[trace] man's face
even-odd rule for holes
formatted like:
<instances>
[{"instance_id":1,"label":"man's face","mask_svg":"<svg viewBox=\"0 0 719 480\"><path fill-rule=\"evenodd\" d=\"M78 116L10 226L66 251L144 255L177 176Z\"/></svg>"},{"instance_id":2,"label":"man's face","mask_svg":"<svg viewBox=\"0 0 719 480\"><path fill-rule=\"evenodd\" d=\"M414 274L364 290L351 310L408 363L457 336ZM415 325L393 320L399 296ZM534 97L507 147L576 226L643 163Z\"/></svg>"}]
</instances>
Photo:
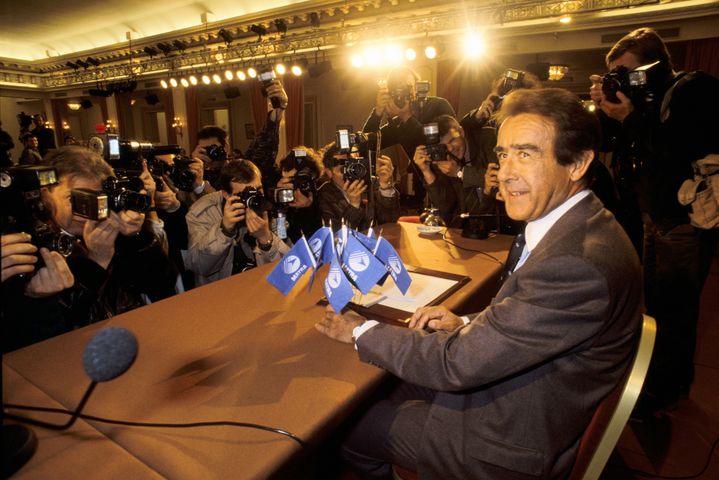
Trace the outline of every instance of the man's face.
<instances>
[{"instance_id":1,"label":"man's face","mask_svg":"<svg viewBox=\"0 0 719 480\"><path fill-rule=\"evenodd\" d=\"M232 195L237 196L243 191L247 188L254 188L262 191L262 186L261 181L258 177L249 183L245 183L233 181L231 183L232 191ZM230 196L225 192L223 192L226 198Z\"/></svg>"},{"instance_id":2,"label":"man's face","mask_svg":"<svg viewBox=\"0 0 719 480\"><path fill-rule=\"evenodd\" d=\"M37 149L39 144L38 145L38 140L35 136L28 138L25 143L25 146L28 148Z\"/></svg>"},{"instance_id":3,"label":"man's face","mask_svg":"<svg viewBox=\"0 0 719 480\"><path fill-rule=\"evenodd\" d=\"M461 160L463 160L466 152L466 143L462 129L451 128L440 140L440 144L446 144L448 153L447 158L445 161L434 162L443 174L450 176L456 176L461 169Z\"/></svg>"},{"instance_id":4,"label":"man's face","mask_svg":"<svg viewBox=\"0 0 719 480\"><path fill-rule=\"evenodd\" d=\"M504 199L507 212L510 218L519 221L532 221L543 217L580 189L579 185L570 178L574 165L563 166L558 163L554 153L555 128L549 119L535 114L521 114L504 120L499 132L496 150L500 166L498 174L500 193Z\"/></svg>"},{"instance_id":5,"label":"man's face","mask_svg":"<svg viewBox=\"0 0 719 480\"><path fill-rule=\"evenodd\" d=\"M72 211L71 196L71 189L84 188L98 191L102 189L101 180L95 180L82 177L71 177L65 176L60 179L60 183L51 189L43 190L43 201L48 207L53 219L57 225L66 231L76 236L81 237L87 219L82 217L73 215Z\"/></svg>"},{"instance_id":6,"label":"man's face","mask_svg":"<svg viewBox=\"0 0 719 480\"><path fill-rule=\"evenodd\" d=\"M345 180L343 171L345 161L350 157L355 158L359 158L359 152L352 152L351 154L343 153L338 153L333 156L336 163L331 169L327 169L332 180L336 185L343 189Z\"/></svg>"},{"instance_id":7,"label":"man's face","mask_svg":"<svg viewBox=\"0 0 719 480\"><path fill-rule=\"evenodd\" d=\"M38 127L40 127L44 125L44 119L40 116L37 116L33 117L33 123Z\"/></svg>"},{"instance_id":8,"label":"man's face","mask_svg":"<svg viewBox=\"0 0 719 480\"><path fill-rule=\"evenodd\" d=\"M640 60L636 55L632 53L627 51L621 56L615 60L609 63L609 67L610 71L612 71L619 66L624 66L629 70L633 70L643 65Z\"/></svg>"}]
</instances>

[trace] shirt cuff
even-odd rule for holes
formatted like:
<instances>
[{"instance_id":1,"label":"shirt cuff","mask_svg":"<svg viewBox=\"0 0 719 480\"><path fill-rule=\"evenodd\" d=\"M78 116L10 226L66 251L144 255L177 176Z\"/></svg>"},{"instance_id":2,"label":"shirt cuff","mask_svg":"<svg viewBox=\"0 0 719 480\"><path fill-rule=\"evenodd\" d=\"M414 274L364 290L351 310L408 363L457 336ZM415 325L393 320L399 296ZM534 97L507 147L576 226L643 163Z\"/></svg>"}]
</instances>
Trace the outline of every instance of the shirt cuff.
<instances>
[{"instance_id":1,"label":"shirt cuff","mask_svg":"<svg viewBox=\"0 0 719 480\"><path fill-rule=\"evenodd\" d=\"M381 196L388 198L391 198L395 196L396 191L394 187L389 187L391 188L379 188L379 192Z\"/></svg>"},{"instance_id":2,"label":"shirt cuff","mask_svg":"<svg viewBox=\"0 0 719 480\"><path fill-rule=\"evenodd\" d=\"M198 195L202 193L204 190L206 186L206 182L204 180L202 184L194 189L193 192Z\"/></svg>"},{"instance_id":3,"label":"shirt cuff","mask_svg":"<svg viewBox=\"0 0 719 480\"><path fill-rule=\"evenodd\" d=\"M360 336L370 329L374 327L380 323L374 320L366 320L365 322L358 326L354 328L352 333L352 337L354 341L355 350L357 350L357 343L356 343Z\"/></svg>"},{"instance_id":4,"label":"shirt cuff","mask_svg":"<svg viewBox=\"0 0 719 480\"><path fill-rule=\"evenodd\" d=\"M469 324L471 320L469 316L463 316L461 317L460 317L464 324L465 325Z\"/></svg>"}]
</instances>

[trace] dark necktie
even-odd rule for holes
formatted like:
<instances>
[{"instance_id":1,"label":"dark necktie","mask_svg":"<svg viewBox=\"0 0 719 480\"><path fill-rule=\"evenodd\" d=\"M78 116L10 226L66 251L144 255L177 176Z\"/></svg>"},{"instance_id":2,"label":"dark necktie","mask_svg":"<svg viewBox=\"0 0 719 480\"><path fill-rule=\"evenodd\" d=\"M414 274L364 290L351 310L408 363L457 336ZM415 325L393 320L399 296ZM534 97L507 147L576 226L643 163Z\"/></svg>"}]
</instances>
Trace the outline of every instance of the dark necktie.
<instances>
[{"instance_id":1,"label":"dark necktie","mask_svg":"<svg viewBox=\"0 0 719 480\"><path fill-rule=\"evenodd\" d=\"M516 236L512 244L500 281L503 283L512 273L520 259L523 250L525 246L525 239L523 231Z\"/></svg>"}]
</instances>

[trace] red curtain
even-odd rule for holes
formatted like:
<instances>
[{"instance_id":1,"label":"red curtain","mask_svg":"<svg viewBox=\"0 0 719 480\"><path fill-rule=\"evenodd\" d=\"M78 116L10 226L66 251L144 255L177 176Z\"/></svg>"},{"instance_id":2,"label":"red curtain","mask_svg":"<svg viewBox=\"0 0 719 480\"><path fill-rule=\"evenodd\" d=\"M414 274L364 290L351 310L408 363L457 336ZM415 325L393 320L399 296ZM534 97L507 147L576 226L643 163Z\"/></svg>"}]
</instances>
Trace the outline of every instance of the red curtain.
<instances>
[{"instance_id":1,"label":"red curtain","mask_svg":"<svg viewBox=\"0 0 719 480\"><path fill-rule=\"evenodd\" d=\"M304 144L304 105L303 82L302 77L290 76L286 76L283 82L288 98L288 107L285 113L286 139L286 146L288 151L297 146Z\"/></svg>"},{"instance_id":2,"label":"red curtain","mask_svg":"<svg viewBox=\"0 0 719 480\"><path fill-rule=\"evenodd\" d=\"M267 98L262 95L261 88L258 81L254 81L250 87L250 96L253 119L255 132L259 132L266 121L268 109Z\"/></svg>"},{"instance_id":3,"label":"red curtain","mask_svg":"<svg viewBox=\"0 0 719 480\"><path fill-rule=\"evenodd\" d=\"M197 92L197 88L186 88L185 91L186 109L187 115L186 124L190 149L194 149L197 144L197 134L199 130L198 126L199 122Z\"/></svg>"},{"instance_id":4,"label":"red curtain","mask_svg":"<svg viewBox=\"0 0 719 480\"><path fill-rule=\"evenodd\" d=\"M174 127L172 126L174 122L174 105L173 94L171 89L165 89L164 94L163 103L165 112L167 135L168 140L168 144L177 144L177 135Z\"/></svg>"},{"instance_id":5,"label":"red curtain","mask_svg":"<svg viewBox=\"0 0 719 480\"><path fill-rule=\"evenodd\" d=\"M56 140L56 145L59 147L64 145L64 135L63 122L68 120L67 109L67 99L52 99L51 104Z\"/></svg>"},{"instance_id":6,"label":"red curtain","mask_svg":"<svg viewBox=\"0 0 719 480\"><path fill-rule=\"evenodd\" d=\"M459 105L462 75L460 71L457 67L457 62L450 60L441 60L438 62L437 75L437 88L438 96L445 98L452 106L457 113L459 110Z\"/></svg>"},{"instance_id":7,"label":"red curtain","mask_svg":"<svg viewBox=\"0 0 719 480\"><path fill-rule=\"evenodd\" d=\"M692 40L686 42L685 58L683 64L676 66L682 70L689 72L696 70L700 70L719 78L719 37L715 38Z\"/></svg>"}]
</instances>

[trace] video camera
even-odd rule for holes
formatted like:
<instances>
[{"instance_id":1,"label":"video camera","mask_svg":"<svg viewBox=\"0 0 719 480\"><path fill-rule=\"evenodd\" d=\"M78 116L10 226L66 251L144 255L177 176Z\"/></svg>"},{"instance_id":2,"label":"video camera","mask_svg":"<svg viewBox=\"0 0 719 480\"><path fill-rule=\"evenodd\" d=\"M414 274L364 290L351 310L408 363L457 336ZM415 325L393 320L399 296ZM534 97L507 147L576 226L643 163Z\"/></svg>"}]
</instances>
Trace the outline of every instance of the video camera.
<instances>
[{"instance_id":1,"label":"video camera","mask_svg":"<svg viewBox=\"0 0 719 480\"><path fill-rule=\"evenodd\" d=\"M0 172L0 201L2 205L2 234L24 232L31 234L31 243L38 248L46 248L52 251L56 251L66 257L73 251L74 237L64 232L52 221L50 213L46 208L41 198L41 188L58 184L56 168L47 166L16 166Z\"/></svg>"},{"instance_id":2,"label":"video camera","mask_svg":"<svg viewBox=\"0 0 719 480\"><path fill-rule=\"evenodd\" d=\"M262 94L266 97L268 96L267 89L276 81L276 77L275 73L273 69L268 69L270 70L263 71L258 74L257 77L261 85ZM270 99L273 108L280 108L281 106L280 99L277 97L271 97Z\"/></svg>"},{"instance_id":3,"label":"video camera","mask_svg":"<svg viewBox=\"0 0 719 480\"><path fill-rule=\"evenodd\" d=\"M602 90L608 101L615 103L621 103L616 92L621 92L629 98L635 107L648 107L653 105L657 99L657 90L666 75L666 68L659 60L653 63L641 66L631 71L623 66L619 66L610 72L604 75L602 79Z\"/></svg>"},{"instance_id":4,"label":"video camera","mask_svg":"<svg viewBox=\"0 0 719 480\"><path fill-rule=\"evenodd\" d=\"M423 126L423 131L425 138L425 148L431 162L443 161L447 159L447 145L440 143L439 129L437 123L430 123Z\"/></svg>"}]
</instances>

